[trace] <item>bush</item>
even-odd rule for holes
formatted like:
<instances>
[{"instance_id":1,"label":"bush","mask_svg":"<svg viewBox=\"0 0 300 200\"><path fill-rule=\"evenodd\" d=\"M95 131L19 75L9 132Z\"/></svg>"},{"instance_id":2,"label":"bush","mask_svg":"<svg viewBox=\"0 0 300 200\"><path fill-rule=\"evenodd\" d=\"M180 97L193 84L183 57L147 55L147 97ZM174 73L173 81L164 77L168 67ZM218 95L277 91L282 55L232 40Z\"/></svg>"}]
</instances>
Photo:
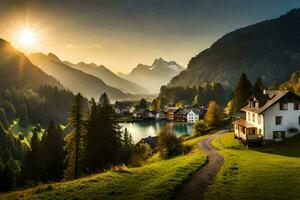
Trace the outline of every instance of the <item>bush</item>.
<instances>
[{"instance_id":1,"label":"bush","mask_svg":"<svg viewBox=\"0 0 300 200\"><path fill-rule=\"evenodd\" d=\"M166 158L176 154L182 151L182 146L179 139L176 137L171 127L165 126L161 128L161 129L158 136L158 150L162 158Z\"/></svg>"},{"instance_id":2,"label":"bush","mask_svg":"<svg viewBox=\"0 0 300 200\"><path fill-rule=\"evenodd\" d=\"M298 129L296 128L290 128L289 127L288 132L293 133L299 132L298 131Z\"/></svg>"},{"instance_id":3,"label":"bush","mask_svg":"<svg viewBox=\"0 0 300 200\"><path fill-rule=\"evenodd\" d=\"M204 120L198 120L193 126L193 134L196 135L203 135L208 128L208 127Z\"/></svg>"}]
</instances>

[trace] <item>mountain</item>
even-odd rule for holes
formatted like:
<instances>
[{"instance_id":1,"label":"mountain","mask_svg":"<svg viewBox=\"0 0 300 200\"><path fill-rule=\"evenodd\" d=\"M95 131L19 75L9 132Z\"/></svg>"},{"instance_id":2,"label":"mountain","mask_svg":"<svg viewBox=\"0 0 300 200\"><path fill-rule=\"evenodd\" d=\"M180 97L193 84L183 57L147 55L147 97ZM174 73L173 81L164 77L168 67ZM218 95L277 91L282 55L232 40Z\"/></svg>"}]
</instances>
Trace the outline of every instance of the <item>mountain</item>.
<instances>
[{"instance_id":1,"label":"mountain","mask_svg":"<svg viewBox=\"0 0 300 200\"><path fill-rule=\"evenodd\" d=\"M217 41L209 48L203 51L191 59L186 70L182 72L177 76L172 79L169 85L170 87L179 86L185 86L192 85L196 83L216 81L227 84L233 88L241 73L245 72L249 78L253 81L260 75L266 85L280 83L288 79L289 74L295 71L300 65L300 9L295 9L278 18L265 21L239 29L227 34Z\"/></svg>"},{"instance_id":2,"label":"mountain","mask_svg":"<svg viewBox=\"0 0 300 200\"><path fill-rule=\"evenodd\" d=\"M179 65L174 61L167 62L161 58L157 59L155 59L155 60L151 66L140 64L135 68L128 74L118 73L119 76L136 83L142 86L152 93L158 93L160 89L161 86L167 84L171 79L173 77L179 74L184 69L183 67Z\"/></svg>"},{"instance_id":3,"label":"mountain","mask_svg":"<svg viewBox=\"0 0 300 200\"><path fill-rule=\"evenodd\" d=\"M65 64L55 55L51 53L47 55L40 53L29 54L29 59L35 64L48 74L51 75L57 79L67 88L76 93L80 92L85 96L91 98L91 97L98 98L102 93L106 92L109 96L113 100L126 98L128 95L124 93L120 90L109 86L100 79L96 77L73 68Z\"/></svg>"},{"instance_id":4,"label":"mountain","mask_svg":"<svg viewBox=\"0 0 300 200\"><path fill-rule=\"evenodd\" d=\"M30 62L30 61L23 53L16 50L10 45L10 43L0 38L0 92L11 86L27 86L28 88L32 88L36 89L42 85L46 85L55 86L62 89L63 87L57 80L50 76L45 73L37 67Z\"/></svg>"},{"instance_id":5,"label":"mountain","mask_svg":"<svg viewBox=\"0 0 300 200\"><path fill-rule=\"evenodd\" d=\"M138 85L134 83L124 79L118 76L111 71L109 69L102 65L98 66L97 65L93 63L89 64L82 62L75 64L71 63L67 61L64 61L65 64L79 70L97 77L104 81L108 85L119 89L126 93L135 94L148 94L149 92L145 89Z\"/></svg>"}]
</instances>

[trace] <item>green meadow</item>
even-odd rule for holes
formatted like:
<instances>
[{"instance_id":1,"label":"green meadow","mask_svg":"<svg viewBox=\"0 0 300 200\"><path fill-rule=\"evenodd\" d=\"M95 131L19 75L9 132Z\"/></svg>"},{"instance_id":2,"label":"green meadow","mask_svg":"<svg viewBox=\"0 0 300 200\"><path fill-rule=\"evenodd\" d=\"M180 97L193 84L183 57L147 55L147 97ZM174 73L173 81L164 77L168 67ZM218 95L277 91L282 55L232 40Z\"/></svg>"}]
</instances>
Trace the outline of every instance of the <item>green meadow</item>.
<instances>
[{"instance_id":1,"label":"green meadow","mask_svg":"<svg viewBox=\"0 0 300 200\"><path fill-rule=\"evenodd\" d=\"M178 189L192 174L203 166L207 161L207 156L199 150L195 143L204 137L198 137L185 141L184 145L191 148L191 151L185 155L181 155L165 160L160 159L156 153L148 162L148 163L141 167L127 169L123 167L113 170L72 181L58 183L54 183L42 185L30 189L4 194L0 198L1 199L85 199L154 199L169 199L175 194Z\"/></svg>"},{"instance_id":2,"label":"green meadow","mask_svg":"<svg viewBox=\"0 0 300 200\"><path fill-rule=\"evenodd\" d=\"M248 149L237 141L233 139L233 134L229 133L213 141L213 145L219 148L221 153L224 155L224 164L215 179L214 184L210 186L208 191L205 196L205 199L209 200L220 199L243 199L247 200L258 199L281 199L300 199L300 140L300 136L296 136L285 141L268 147L250 148Z\"/></svg>"}]
</instances>

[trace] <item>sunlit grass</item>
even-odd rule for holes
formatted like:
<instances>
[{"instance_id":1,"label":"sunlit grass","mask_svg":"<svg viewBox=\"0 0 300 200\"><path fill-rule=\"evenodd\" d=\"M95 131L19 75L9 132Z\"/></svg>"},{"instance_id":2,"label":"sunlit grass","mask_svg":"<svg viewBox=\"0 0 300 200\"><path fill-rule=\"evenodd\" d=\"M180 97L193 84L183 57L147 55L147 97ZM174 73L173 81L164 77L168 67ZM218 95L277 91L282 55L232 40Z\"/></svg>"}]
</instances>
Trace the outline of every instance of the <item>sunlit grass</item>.
<instances>
[{"instance_id":1,"label":"sunlit grass","mask_svg":"<svg viewBox=\"0 0 300 200\"><path fill-rule=\"evenodd\" d=\"M206 162L206 155L199 150L196 144L199 140L204 138L207 136L201 136L184 142L184 145L191 148L191 151L185 155L179 155L173 158L164 160L160 158L158 154L155 154L144 167L131 168L119 171L110 171L100 174L98 174L73 181L52 184L49 190L47 184L23 191L21 191L10 193L0 196L0 199L15 199L19 198L26 199L105 199L169 199L173 197L178 189L192 174L203 166Z\"/></svg>"},{"instance_id":2,"label":"sunlit grass","mask_svg":"<svg viewBox=\"0 0 300 200\"><path fill-rule=\"evenodd\" d=\"M297 136L281 144L277 144L270 147L265 147L248 149L232 138L234 134L230 133L222 137L213 141L214 145L219 148L224 156L225 160L223 167L217 176L214 184L210 186L205 199L243 199L247 200L258 199L300 199L300 160L299 156L300 148L300 137ZM298 157L295 157L295 152L298 152ZM281 155L283 151L285 156Z\"/></svg>"}]
</instances>

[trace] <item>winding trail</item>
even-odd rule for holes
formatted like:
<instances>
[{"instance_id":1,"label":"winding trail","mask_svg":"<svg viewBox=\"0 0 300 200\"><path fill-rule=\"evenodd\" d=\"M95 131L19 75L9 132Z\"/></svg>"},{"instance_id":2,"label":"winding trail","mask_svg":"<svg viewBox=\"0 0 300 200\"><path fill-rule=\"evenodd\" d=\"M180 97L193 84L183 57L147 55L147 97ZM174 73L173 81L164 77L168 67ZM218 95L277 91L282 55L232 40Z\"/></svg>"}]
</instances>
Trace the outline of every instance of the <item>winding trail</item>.
<instances>
[{"instance_id":1,"label":"winding trail","mask_svg":"<svg viewBox=\"0 0 300 200\"><path fill-rule=\"evenodd\" d=\"M186 184L185 183L181 189L174 198L176 200L200 200L204 199L204 194L207 190L209 185L211 185L215 176L218 172L223 164L224 158L218 151L211 143L212 140L219 137L223 135L228 131L224 130L220 130L222 131L218 131L214 134L205 139L198 142L198 147L203 151L208 154L208 163L193 175L191 179Z\"/></svg>"}]
</instances>

